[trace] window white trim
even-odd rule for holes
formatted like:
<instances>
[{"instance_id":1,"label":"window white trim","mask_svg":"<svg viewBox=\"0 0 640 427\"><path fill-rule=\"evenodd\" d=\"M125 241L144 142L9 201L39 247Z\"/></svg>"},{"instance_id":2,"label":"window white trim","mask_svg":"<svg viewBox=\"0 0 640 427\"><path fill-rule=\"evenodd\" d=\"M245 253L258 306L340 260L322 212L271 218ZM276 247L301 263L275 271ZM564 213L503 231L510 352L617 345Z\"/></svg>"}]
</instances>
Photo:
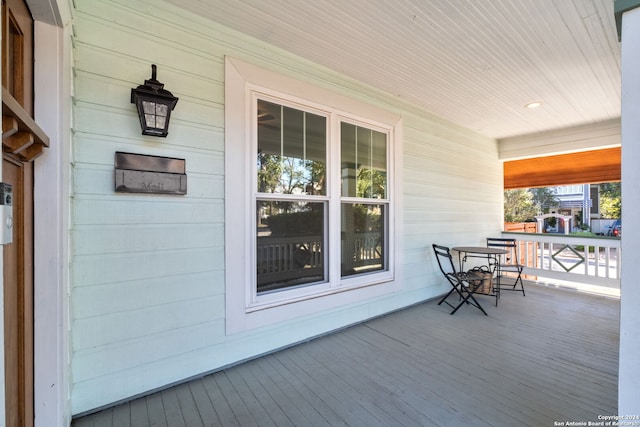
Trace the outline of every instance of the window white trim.
<instances>
[{"instance_id":1,"label":"window white trim","mask_svg":"<svg viewBox=\"0 0 640 427\"><path fill-rule=\"evenodd\" d=\"M395 267L396 253L400 247L397 214L401 209L401 196L398 188L401 150L401 116L298 80L235 59L225 58L225 258L226 306L226 329L229 334L260 327L333 308L339 305L354 303L397 291L398 285ZM335 168L339 168L339 129L341 120L379 130L388 134L387 152L389 167L388 180L390 207L388 221L388 270L341 279L339 269L330 268L328 282L259 296L255 296L255 254L253 242L255 238L255 181L255 173L254 138L251 117L255 118L255 105L256 91L270 99L282 99L285 105L301 105L306 110L313 109L328 117L328 151L327 174L335 178L329 181L327 197L318 196L317 200L325 200L341 191ZM330 205L328 221L333 224L340 224L340 205ZM334 245L340 241L340 227L329 227L328 245ZM331 247L329 251L329 265L339 265L339 251Z\"/></svg>"}]
</instances>

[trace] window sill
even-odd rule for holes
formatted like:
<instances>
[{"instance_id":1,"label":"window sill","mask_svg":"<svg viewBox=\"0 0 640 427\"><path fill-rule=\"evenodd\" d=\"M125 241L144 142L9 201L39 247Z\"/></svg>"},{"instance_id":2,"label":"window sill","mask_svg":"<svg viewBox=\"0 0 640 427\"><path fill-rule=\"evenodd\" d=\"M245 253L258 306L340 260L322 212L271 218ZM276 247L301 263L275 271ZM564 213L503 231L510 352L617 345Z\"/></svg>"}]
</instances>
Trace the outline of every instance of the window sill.
<instances>
[{"instance_id":1,"label":"window sill","mask_svg":"<svg viewBox=\"0 0 640 427\"><path fill-rule=\"evenodd\" d=\"M249 313L271 309L276 307L298 303L307 300L312 300L359 289L374 286L382 286L394 280L392 272L382 272L380 273L354 278L347 278L338 286L330 287L329 283L324 283L316 285L311 285L317 287L316 292L310 292L308 287L281 292L276 292L270 295L258 296L257 301L247 305L245 313Z\"/></svg>"}]
</instances>

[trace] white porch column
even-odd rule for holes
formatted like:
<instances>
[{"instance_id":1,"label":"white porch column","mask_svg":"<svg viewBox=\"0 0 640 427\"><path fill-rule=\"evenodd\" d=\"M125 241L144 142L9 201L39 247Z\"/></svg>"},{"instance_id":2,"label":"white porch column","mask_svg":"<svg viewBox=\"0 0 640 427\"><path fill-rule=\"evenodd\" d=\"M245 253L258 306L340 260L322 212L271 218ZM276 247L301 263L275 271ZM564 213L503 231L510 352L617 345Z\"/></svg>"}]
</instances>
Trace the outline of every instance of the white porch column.
<instances>
[{"instance_id":1,"label":"white porch column","mask_svg":"<svg viewBox=\"0 0 640 427\"><path fill-rule=\"evenodd\" d=\"M71 128L71 91L72 54L71 41L72 35L70 2L61 0L27 0L34 19L34 95L36 99L34 115L37 122L50 138L50 145L42 156L35 160L34 169L34 404L34 427L69 426L71 422L71 413L69 400L68 321L68 275L69 197L70 179L69 175Z\"/></svg>"},{"instance_id":2,"label":"white porch column","mask_svg":"<svg viewBox=\"0 0 640 427\"><path fill-rule=\"evenodd\" d=\"M640 385L640 365L637 358L640 353L640 286L638 282L640 275L640 252L637 247L640 242L640 227L634 226L634 220L640 207L640 191L637 185L640 180L640 170L637 166L640 161L640 7L640 1L625 1L617 0L615 4L617 22L623 21L618 28L621 33L622 51L622 197L623 204L622 219L627 224L622 242L621 311L620 336L620 349L618 410L620 415L640 415L640 401L637 396Z\"/></svg>"}]
</instances>

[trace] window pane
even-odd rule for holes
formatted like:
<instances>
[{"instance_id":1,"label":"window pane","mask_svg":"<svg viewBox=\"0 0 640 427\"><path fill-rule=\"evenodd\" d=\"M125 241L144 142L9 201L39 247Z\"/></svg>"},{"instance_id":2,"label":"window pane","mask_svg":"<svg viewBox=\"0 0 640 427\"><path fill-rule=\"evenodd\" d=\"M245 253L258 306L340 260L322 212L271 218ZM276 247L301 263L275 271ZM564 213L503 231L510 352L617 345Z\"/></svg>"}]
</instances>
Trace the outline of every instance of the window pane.
<instances>
[{"instance_id":1,"label":"window pane","mask_svg":"<svg viewBox=\"0 0 640 427\"><path fill-rule=\"evenodd\" d=\"M357 127L354 125L342 122L341 125L341 174L342 196L348 196L355 197L356 193L356 137Z\"/></svg>"},{"instance_id":2,"label":"window pane","mask_svg":"<svg viewBox=\"0 0 640 427\"><path fill-rule=\"evenodd\" d=\"M342 180L342 197L386 198L387 178L387 134L347 123L341 122L341 158Z\"/></svg>"},{"instance_id":3,"label":"window pane","mask_svg":"<svg viewBox=\"0 0 640 427\"><path fill-rule=\"evenodd\" d=\"M325 203L321 202L314 203L273 201L257 201L258 226L257 231L257 294L314 283L326 281L325 274L324 247Z\"/></svg>"},{"instance_id":4,"label":"window pane","mask_svg":"<svg viewBox=\"0 0 640 427\"><path fill-rule=\"evenodd\" d=\"M343 203L341 209L342 238L341 273L342 277L387 269L386 252L387 242L385 241L386 217L386 204L347 204Z\"/></svg>"},{"instance_id":5,"label":"window pane","mask_svg":"<svg viewBox=\"0 0 640 427\"><path fill-rule=\"evenodd\" d=\"M265 193L320 195L326 195L326 118L315 114L265 101L258 99L258 120L257 124L258 132L258 151L257 155L258 169L258 191Z\"/></svg>"}]
</instances>

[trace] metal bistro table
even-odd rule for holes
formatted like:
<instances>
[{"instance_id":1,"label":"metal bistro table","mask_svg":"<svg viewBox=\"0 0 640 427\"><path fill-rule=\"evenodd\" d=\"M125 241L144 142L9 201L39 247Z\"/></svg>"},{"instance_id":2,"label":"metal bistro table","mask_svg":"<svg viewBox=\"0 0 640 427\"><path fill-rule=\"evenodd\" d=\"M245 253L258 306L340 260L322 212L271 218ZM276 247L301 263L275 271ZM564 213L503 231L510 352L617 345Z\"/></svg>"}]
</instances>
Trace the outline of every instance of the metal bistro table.
<instances>
[{"instance_id":1,"label":"metal bistro table","mask_svg":"<svg viewBox=\"0 0 640 427\"><path fill-rule=\"evenodd\" d=\"M467 260L467 258L486 258L489 270L492 272L497 282L492 287L492 292L485 294L496 297L496 307L500 296L500 273L499 269L500 267L499 256L507 254L509 251L500 248L477 246L462 246L460 247L453 247L452 249L458 252L459 264L460 271L464 271L464 264Z\"/></svg>"}]
</instances>

